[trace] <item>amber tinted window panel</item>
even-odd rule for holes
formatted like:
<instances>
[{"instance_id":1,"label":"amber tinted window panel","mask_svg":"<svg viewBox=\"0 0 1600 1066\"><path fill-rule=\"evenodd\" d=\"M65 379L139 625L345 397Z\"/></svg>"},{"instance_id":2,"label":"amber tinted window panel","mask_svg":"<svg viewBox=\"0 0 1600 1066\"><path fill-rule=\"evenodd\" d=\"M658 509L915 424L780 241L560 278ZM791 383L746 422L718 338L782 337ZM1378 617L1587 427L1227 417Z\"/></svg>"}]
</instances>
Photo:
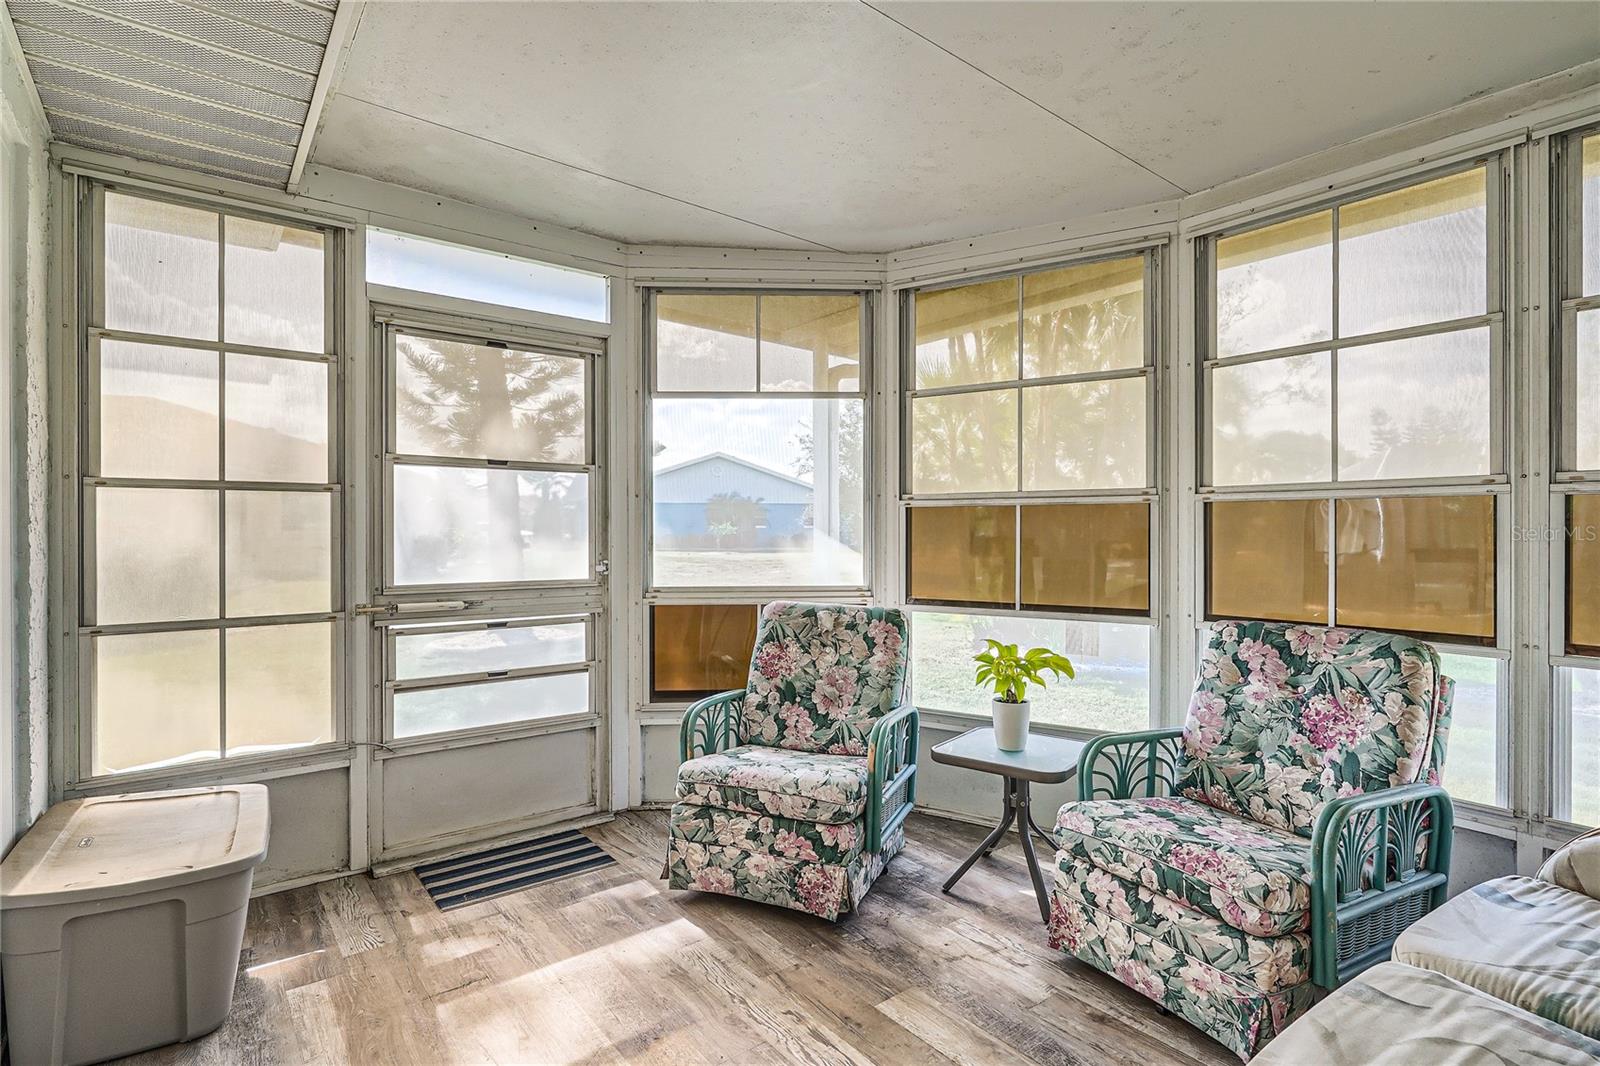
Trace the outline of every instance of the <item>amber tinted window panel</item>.
<instances>
[{"instance_id":1,"label":"amber tinted window panel","mask_svg":"<svg viewBox=\"0 0 1600 1066\"><path fill-rule=\"evenodd\" d=\"M1326 211L1224 238L1217 241L1215 282L1217 354L1223 357L1290 347L1332 337L1332 215Z\"/></svg>"},{"instance_id":2,"label":"amber tinted window panel","mask_svg":"<svg viewBox=\"0 0 1600 1066\"><path fill-rule=\"evenodd\" d=\"M1146 456L1147 383L1143 376L1066 382L1023 389L1023 486L1024 491L1141 487L1150 481Z\"/></svg>"},{"instance_id":3,"label":"amber tinted window panel","mask_svg":"<svg viewBox=\"0 0 1600 1066\"><path fill-rule=\"evenodd\" d=\"M1491 496L1440 497L1346 499L1337 501L1335 515L1337 624L1362 628L1439 635L1475 642L1492 643L1495 628L1495 510Z\"/></svg>"},{"instance_id":4,"label":"amber tinted window panel","mask_svg":"<svg viewBox=\"0 0 1600 1066\"><path fill-rule=\"evenodd\" d=\"M1227 501L1208 504L1208 615L1213 618L1259 619L1326 624L1328 617L1327 500L1284 500L1280 501Z\"/></svg>"},{"instance_id":5,"label":"amber tinted window panel","mask_svg":"<svg viewBox=\"0 0 1600 1066\"><path fill-rule=\"evenodd\" d=\"M1050 609L1147 613L1149 609L1150 548L1148 503L1130 503L1037 505L1021 507L1021 577L1023 606Z\"/></svg>"},{"instance_id":6,"label":"amber tinted window panel","mask_svg":"<svg viewBox=\"0 0 1600 1066\"><path fill-rule=\"evenodd\" d=\"M1570 650L1587 654L1600 654L1600 494L1572 495L1569 500L1568 579L1568 628L1567 641Z\"/></svg>"},{"instance_id":7,"label":"amber tinted window panel","mask_svg":"<svg viewBox=\"0 0 1600 1066\"><path fill-rule=\"evenodd\" d=\"M754 604L733 605L657 605L652 607L651 698L664 700L694 698L746 686L751 656L754 647L758 609Z\"/></svg>"},{"instance_id":8,"label":"amber tinted window panel","mask_svg":"<svg viewBox=\"0 0 1600 1066\"><path fill-rule=\"evenodd\" d=\"M752 294L661 294L656 297L656 388L661 391L755 391L757 386L756 296Z\"/></svg>"},{"instance_id":9,"label":"amber tinted window panel","mask_svg":"<svg viewBox=\"0 0 1600 1066\"><path fill-rule=\"evenodd\" d=\"M915 388L925 389L1017 379L1019 372L1019 278L1012 278L920 293L915 296Z\"/></svg>"},{"instance_id":10,"label":"amber tinted window panel","mask_svg":"<svg viewBox=\"0 0 1600 1066\"><path fill-rule=\"evenodd\" d=\"M1016 573L1016 508L1011 506L912 507L907 513L907 597L915 602L976 606L1015 606Z\"/></svg>"},{"instance_id":11,"label":"amber tinted window panel","mask_svg":"<svg viewBox=\"0 0 1600 1066\"><path fill-rule=\"evenodd\" d=\"M1144 364L1144 257L1138 257L1086 264L1023 276L1023 364L1026 377L1041 377L1134 368Z\"/></svg>"},{"instance_id":12,"label":"amber tinted window panel","mask_svg":"<svg viewBox=\"0 0 1600 1066\"><path fill-rule=\"evenodd\" d=\"M765 295L760 298L760 387L761 391L858 392L860 388L861 309L859 296L825 295Z\"/></svg>"}]
</instances>

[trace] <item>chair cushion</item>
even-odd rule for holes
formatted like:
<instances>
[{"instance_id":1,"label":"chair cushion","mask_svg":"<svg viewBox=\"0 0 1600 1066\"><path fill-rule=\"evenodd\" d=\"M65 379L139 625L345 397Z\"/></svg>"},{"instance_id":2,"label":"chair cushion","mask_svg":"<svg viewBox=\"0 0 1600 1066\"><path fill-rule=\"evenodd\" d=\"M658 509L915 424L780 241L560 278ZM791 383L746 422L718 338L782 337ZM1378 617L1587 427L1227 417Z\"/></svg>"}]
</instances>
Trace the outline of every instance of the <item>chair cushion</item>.
<instances>
[{"instance_id":1,"label":"chair cushion","mask_svg":"<svg viewBox=\"0 0 1600 1066\"><path fill-rule=\"evenodd\" d=\"M904 615L899 610L858 606L776 602L763 608L740 721L742 743L845 755L866 755L868 735L875 721L901 705L907 660L907 630Z\"/></svg>"},{"instance_id":2,"label":"chair cushion","mask_svg":"<svg viewBox=\"0 0 1600 1066\"><path fill-rule=\"evenodd\" d=\"M1462 892L1403 931L1393 947L1393 960L1435 971L1595 1039L1600 1039L1600 901L1538 879L1507 875Z\"/></svg>"},{"instance_id":3,"label":"chair cushion","mask_svg":"<svg viewBox=\"0 0 1600 1066\"><path fill-rule=\"evenodd\" d=\"M1257 622L1213 622L1184 729L1179 792L1222 810L1243 814L1254 821L1309 837L1321 808L1337 797L1422 781L1428 773L1436 735L1442 750L1449 691L1441 689L1438 653L1429 645L1413 638L1366 631Z\"/></svg>"},{"instance_id":4,"label":"chair cushion","mask_svg":"<svg viewBox=\"0 0 1600 1066\"><path fill-rule=\"evenodd\" d=\"M859 858L865 837L864 824L861 820L839 824L827 824L719 808L677 804L672 809L669 820L670 834L679 839L710 846L735 849L754 855L846 866Z\"/></svg>"},{"instance_id":5,"label":"chair cushion","mask_svg":"<svg viewBox=\"0 0 1600 1066\"><path fill-rule=\"evenodd\" d=\"M1412 1066L1420 1064L1539 1064L1543 1066L1590 1066L1600 1059L1600 1044L1442 975L1397 962L1386 962L1366 971L1328 996L1280 1035L1252 1061L1253 1066Z\"/></svg>"},{"instance_id":6,"label":"chair cushion","mask_svg":"<svg viewBox=\"0 0 1600 1066\"><path fill-rule=\"evenodd\" d=\"M865 813L868 773L864 757L825 754L759 746L741 746L681 763L678 774L677 795L680 803L833 824L850 823Z\"/></svg>"},{"instance_id":7,"label":"chair cushion","mask_svg":"<svg viewBox=\"0 0 1600 1066\"><path fill-rule=\"evenodd\" d=\"M1307 928L1310 899L1310 842L1294 834L1266 827L1179 796L1142 799L1081 801L1061 807L1054 832L1064 858L1079 859L1253 935L1269 938Z\"/></svg>"}]
</instances>

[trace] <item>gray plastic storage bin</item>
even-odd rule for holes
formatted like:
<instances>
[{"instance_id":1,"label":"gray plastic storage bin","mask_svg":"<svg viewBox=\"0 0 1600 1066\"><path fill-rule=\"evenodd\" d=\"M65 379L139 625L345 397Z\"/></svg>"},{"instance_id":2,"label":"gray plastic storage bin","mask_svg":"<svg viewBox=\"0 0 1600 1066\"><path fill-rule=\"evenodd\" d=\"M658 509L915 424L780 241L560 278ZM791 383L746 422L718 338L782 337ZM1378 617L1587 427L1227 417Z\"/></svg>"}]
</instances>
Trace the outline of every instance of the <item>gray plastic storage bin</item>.
<instances>
[{"instance_id":1,"label":"gray plastic storage bin","mask_svg":"<svg viewBox=\"0 0 1600 1066\"><path fill-rule=\"evenodd\" d=\"M266 787L253 784L88 798L52 806L0 864L0 945L12 1064L16 1066L74 1066L198 1037L220 1026L230 1008L254 868L265 856L270 825Z\"/></svg>"}]
</instances>

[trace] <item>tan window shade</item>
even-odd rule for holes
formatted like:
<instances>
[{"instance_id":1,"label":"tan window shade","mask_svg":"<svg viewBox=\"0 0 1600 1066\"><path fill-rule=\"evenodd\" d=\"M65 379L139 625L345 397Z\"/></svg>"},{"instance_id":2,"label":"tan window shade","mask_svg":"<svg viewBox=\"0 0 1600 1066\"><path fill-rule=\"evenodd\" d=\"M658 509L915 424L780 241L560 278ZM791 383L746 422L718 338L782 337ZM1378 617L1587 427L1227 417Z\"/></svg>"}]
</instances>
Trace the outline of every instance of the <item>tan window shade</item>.
<instances>
[{"instance_id":1,"label":"tan window shade","mask_svg":"<svg viewBox=\"0 0 1600 1066\"><path fill-rule=\"evenodd\" d=\"M1262 619L1326 624L1328 618L1327 501L1323 500L1220 501L1208 505L1208 615L1213 618Z\"/></svg>"},{"instance_id":2,"label":"tan window shade","mask_svg":"<svg viewBox=\"0 0 1600 1066\"><path fill-rule=\"evenodd\" d=\"M1569 498L1567 579L1568 611L1567 643L1569 651L1581 654L1600 655L1600 494L1575 494Z\"/></svg>"},{"instance_id":3,"label":"tan window shade","mask_svg":"<svg viewBox=\"0 0 1600 1066\"><path fill-rule=\"evenodd\" d=\"M1019 278L1011 278L919 293L915 297L915 388L924 389L1012 380L1019 376L1019 333L1020 303Z\"/></svg>"},{"instance_id":4,"label":"tan window shade","mask_svg":"<svg viewBox=\"0 0 1600 1066\"><path fill-rule=\"evenodd\" d=\"M1335 511L1337 624L1345 626L1446 636L1490 644L1495 636L1495 503L1490 495L1458 497L1339 499Z\"/></svg>"},{"instance_id":5,"label":"tan window shade","mask_svg":"<svg viewBox=\"0 0 1600 1066\"><path fill-rule=\"evenodd\" d=\"M1085 264L1023 276L1023 363L1025 377L1041 377L1135 368L1144 364L1143 304L1144 260L1142 256Z\"/></svg>"},{"instance_id":6,"label":"tan window shade","mask_svg":"<svg viewBox=\"0 0 1600 1066\"><path fill-rule=\"evenodd\" d=\"M1332 213L1324 211L1221 239L1216 243L1215 305L1217 354L1222 357L1275 349L1332 337Z\"/></svg>"},{"instance_id":7,"label":"tan window shade","mask_svg":"<svg viewBox=\"0 0 1600 1066\"><path fill-rule=\"evenodd\" d=\"M1015 605L1016 571L1016 508L1012 506L953 506L949 507L913 507L907 511L907 597L920 603L1010 607Z\"/></svg>"},{"instance_id":8,"label":"tan window shade","mask_svg":"<svg viewBox=\"0 0 1600 1066\"><path fill-rule=\"evenodd\" d=\"M755 639L758 608L751 604L723 605L694 605L656 605L651 608L651 695L654 700L691 699L745 686Z\"/></svg>"},{"instance_id":9,"label":"tan window shade","mask_svg":"<svg viewBox=\"0 0 1600 1066\"><path fill-rule=\"evenodd\" d=\"M1026 608L1147 613L1149 609L1150 552L1148 503L1032 505L1021 507L1022 605Z\"/></svg>"},{"instance_id":10,"label":"tan window shade","mask_svg":"<svg viewBox=\"0 0 1600 1066\"><path fill-rule=\"evenodd\" d=\"M663 293L656 296L656 340L655 362L656 388L661 391L756 391L756 296L751 294L719 294Z\"/></svg>"},{"instance_id":11,"label":"tan window shade","mask_svg":"<svg viewBox=\"0 0 1600 1066\"><path fill-rule=\"evenodd\" d=\"M1003 389L966 393L914 397L910 416L911 486L914 494L941 493L1015 492L1017 488L1018 390Z\"/></svg>"}]
</instances>

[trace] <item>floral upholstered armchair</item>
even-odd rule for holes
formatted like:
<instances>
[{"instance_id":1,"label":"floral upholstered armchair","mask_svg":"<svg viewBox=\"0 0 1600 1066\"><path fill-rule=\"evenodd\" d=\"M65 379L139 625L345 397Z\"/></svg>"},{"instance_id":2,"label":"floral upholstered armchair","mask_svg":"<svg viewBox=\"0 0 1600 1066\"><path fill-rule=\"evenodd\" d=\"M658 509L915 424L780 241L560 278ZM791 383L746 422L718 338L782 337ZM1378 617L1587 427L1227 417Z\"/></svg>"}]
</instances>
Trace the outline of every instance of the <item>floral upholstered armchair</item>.
<instances>
[{"instance_id":1,"label":"floral upholstered armchair","mask_svg":"<svg viewBox=\"0 0 1600 1066\"><path fill-rule=\"evenodd\" d=\"M833 921L853 911L905 841L902 826L914 803L918 722L916 709L902 705L907 660L906 623L901 611L860 606L778 602L763 608L746 688L715 695L691 705L681 724L681 763L670 821L666 873L670 886L722 893L801 910Z\"/></svg>"},{"instance_id":2,"label":"floral upholstered armchair","mask_svg":"<svg viewBox=\"0 0 1600 1066\"><path fill-rule=\"evenodd\" d=\"M1453 819L1451 800L1439 784L1453 688L1433 647L1412 638L1364 631L1255 622L1213 623L1184 727L1100 737L1085 747L1079 766L1079 801L1062 807L1054 830L1059 845L1049 933L1051 943L1124 982L1247 1059L1327 990L1387 957L1398 932L1445 900Z\"/></svg>"}]
</instances>

